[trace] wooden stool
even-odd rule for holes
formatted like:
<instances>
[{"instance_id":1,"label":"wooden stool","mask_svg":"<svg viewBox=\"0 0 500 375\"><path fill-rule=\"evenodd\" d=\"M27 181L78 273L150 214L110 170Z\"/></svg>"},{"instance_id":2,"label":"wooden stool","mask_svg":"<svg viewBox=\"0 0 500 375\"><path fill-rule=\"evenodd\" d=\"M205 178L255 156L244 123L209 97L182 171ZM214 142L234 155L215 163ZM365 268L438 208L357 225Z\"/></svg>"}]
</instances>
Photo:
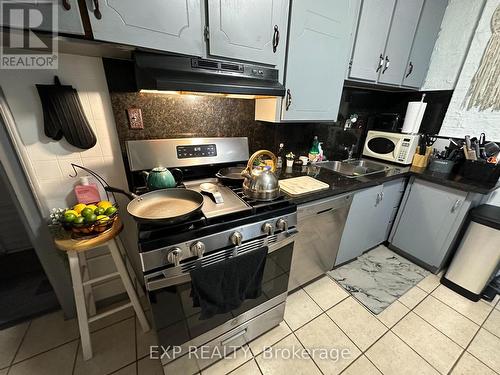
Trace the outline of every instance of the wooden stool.
<instances>
[{"instance_id":1,"label":"wooden stool","mask_svg":"<svg viewBox=\"0 0 500 375\"><path fill-rule=\"evenodd\" d=\"M124 227L118 217L111 229L94 238L88 239L73 239L69 232L67 237L55 240L55 244L57 248L66 252L68 256L76 306L84 360L92 359L92 349L91 345L89 324L133 305L133 307L144 332L147 332L150 328L148 321L143 311L120 251L119 247L123 248L118 236ZM93 284L110 279L119 275L131 302L129 302L100 314L96 314L91 288ZM85 251L97 248L107 244L117 270L116 272L92 279L88 278L88 271L85 258L81 259L80 257ZM86 294L90 295L89 304L89 312L87 309ZM85 269L87 277L82 277L82 262Z\"/></svg>"}]
</instances>

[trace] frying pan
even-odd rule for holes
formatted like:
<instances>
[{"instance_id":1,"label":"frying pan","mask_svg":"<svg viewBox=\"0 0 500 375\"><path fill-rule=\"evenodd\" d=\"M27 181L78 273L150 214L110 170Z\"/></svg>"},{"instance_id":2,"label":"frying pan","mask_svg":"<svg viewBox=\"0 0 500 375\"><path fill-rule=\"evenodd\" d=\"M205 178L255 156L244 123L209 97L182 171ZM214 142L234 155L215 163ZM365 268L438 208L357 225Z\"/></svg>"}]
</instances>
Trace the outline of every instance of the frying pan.
<instances>
[{"instance_id":1,"label":"frying pan","mask_svg":"<svg viewBox=\"0 0 500 375\"><path fill-rule=\"evenodd\" d=\"M137 221L142 223L165 224L172 224L186 220L201 210L203 203L203 196L199 193L192 190L181 188L171 188L152 191L139 196L115 187L106 186L104 190L125 195L131 200L127 206L127 211Z\"/></svg>"},{"instance_id":2,"label":"frying pan","mask_svg":"<svg viewBox=\"0 0 500 375\"><path fill-rule=\"evenodd\" d=\"M228 185L241 184L243 183L244 178L241 174L241 172L247 167L245 166L243 167L229 167L220 169L217 173L216 176L219 180L221 182Z\"/></svg>"}]
</instances>

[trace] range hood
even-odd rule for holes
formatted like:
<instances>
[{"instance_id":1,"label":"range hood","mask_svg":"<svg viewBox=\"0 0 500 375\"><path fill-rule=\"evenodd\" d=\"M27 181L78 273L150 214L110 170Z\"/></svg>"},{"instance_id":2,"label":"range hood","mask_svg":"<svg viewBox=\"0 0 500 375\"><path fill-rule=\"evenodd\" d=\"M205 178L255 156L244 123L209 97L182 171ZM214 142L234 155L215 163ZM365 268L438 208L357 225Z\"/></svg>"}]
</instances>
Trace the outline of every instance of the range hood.
<instances>
[{"instance_id":1,"label":"range hood","mask_svg":"<svg viewBox=\"0 0 500 375\"><path fill-rule=\"evenodd\" d=\"M285 87L278 82L278 70L258 65L209 59L203 59L195 57L164 55L141 52L136 52L135 57L135 71L137 88L142 91L192 92L198 93L264 96L285 96Z\"/></svg>"}]
</instances>

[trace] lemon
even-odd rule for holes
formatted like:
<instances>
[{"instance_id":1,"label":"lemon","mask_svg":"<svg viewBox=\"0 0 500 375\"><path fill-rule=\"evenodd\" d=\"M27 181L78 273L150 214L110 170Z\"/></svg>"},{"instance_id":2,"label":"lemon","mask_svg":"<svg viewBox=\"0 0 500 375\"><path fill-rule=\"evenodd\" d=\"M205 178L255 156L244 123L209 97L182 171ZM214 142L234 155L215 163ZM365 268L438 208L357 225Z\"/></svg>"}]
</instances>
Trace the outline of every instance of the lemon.
<instances>
[{"instance_id":1,"label":"lemon","mask_svg":"<svg viewBox=\"0 0 500 375\"><path fill-rule=\"evenodd\" d=\"M111 219L106 215L98 215L96 219L101 222L109 221Z\"/></svg>"},{"instance_id":2,"label":"lemon","mask_svg":"<svg viewBox=\"0 0 500 375\"><path fill-rule=\"evenodd\" d=\"M79 212L76 211L71 209L69 209L65 211L64 214L65 215L69 214L73 214L75 217L79 216Z\"/></svg>"},{"instance_id":3,"label":"lemon","mask_svg":"<svg viewBox=\"0 0 500 375\"><path fill-rule=\"evenodd\" d=\"M85 207L88 208L92 210L93 213L97 207L96 205L92 204L88 205Z\"/></svg>"},{"instance_id":4,"label":"lemon","mask_svg":"<svg viewBox=\"0 0 500 375\"><path fill-rule=\"evenodd\" d=\"M77 212L79 215L83 209L86 208L86 204L80 203L76 204L73 208L73 210Z\"/></svg>"},{"instance_id":5,"label":"lemon","mask_svg":"<svg viewBox=\"0 0 500 375\"><path fill-rule=\"evenodd\" d=\"M107 201L99 201L97 205L98 207L106 209L114 205L111 202Z\"/></svg>"}]
</instances>

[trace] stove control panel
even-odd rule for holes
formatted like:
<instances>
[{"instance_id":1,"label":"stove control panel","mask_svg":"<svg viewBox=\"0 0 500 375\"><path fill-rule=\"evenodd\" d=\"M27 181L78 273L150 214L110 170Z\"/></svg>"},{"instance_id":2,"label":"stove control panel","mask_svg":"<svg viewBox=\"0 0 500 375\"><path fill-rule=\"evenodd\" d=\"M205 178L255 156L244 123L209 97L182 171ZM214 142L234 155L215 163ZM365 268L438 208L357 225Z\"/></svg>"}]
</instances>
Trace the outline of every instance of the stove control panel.
<instances>
[{"instance_id":1,"label":"stove control panel","mask_svg":"<svg viewBox=\"0 0 500 375\"><path fill-rule=\"evenodd\" d=\"M181 145L176 147L177 154L177 158L182 159L190 158L209 157L213 157L217 156L217 149L215 144L204 144L200 145Z\"/></svg>"}]
</instances>

